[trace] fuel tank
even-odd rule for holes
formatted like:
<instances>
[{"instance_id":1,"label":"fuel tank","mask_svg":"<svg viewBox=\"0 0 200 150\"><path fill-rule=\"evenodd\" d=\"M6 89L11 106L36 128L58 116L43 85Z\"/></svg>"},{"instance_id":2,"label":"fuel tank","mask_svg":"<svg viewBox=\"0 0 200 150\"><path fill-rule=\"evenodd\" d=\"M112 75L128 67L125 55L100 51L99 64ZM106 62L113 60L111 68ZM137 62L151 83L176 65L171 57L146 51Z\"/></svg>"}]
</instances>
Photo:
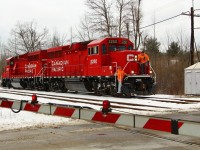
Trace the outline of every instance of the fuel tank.
<instances>
[{"instance_id":1,"label":"fuel tank","mask_svg":"<svg viewBox=\"0 0 200 150\"><path fill-rule=\"evenodd\" d=\"M93 92L93 86L87 79L79 78L65 78L65 86L68 90L75 91L89 92Z\"/></svg>"}]
</instances>

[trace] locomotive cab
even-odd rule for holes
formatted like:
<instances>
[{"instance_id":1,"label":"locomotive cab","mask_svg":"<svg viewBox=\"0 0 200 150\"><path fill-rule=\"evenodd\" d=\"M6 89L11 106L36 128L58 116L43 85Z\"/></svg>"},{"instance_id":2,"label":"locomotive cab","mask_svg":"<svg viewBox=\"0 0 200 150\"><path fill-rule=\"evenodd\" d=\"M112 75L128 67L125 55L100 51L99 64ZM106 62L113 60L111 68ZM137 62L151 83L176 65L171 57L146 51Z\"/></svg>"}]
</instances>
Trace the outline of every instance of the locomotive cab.
<instances>
[{"instance_id":1,"label":"locomotive cab","mask_svg":"<svg viewBox=\"0 0 200 150\"><path fill-rule=\"evenodd\" d=\"M131 50L133 47L133 43L128 40L129 39L121 38L104 38L106 39L96 40L95 40L88 44L88 56L87 60L88 70L88 75L93 76L113 76L116 71L116 67L119 65L124 65L123 63L121 64L122 59L121 56L122 53L120 52L127 50Z\"/></svg>"}]
</instances>

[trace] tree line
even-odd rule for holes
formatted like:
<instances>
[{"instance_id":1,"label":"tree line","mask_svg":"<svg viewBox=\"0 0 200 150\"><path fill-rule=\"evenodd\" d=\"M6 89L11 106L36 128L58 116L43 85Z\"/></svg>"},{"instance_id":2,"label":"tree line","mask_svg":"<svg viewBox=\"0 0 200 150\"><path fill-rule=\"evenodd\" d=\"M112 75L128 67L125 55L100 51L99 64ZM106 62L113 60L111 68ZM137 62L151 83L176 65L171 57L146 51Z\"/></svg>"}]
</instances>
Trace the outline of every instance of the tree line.
<instances>
[{"instance_id":1,"label":"tree line","mask_svg":"<svg viewBox=\"0 0 200 150\"><path fill-rule=\"evenodd\" d=\"M184 94L184 70L189 64L190 55L189 52L189 40L181 33L174 39L167 34L166 45L161 44L156 37L153 37L140 30L143 16L142 13L142 0L118 0L114 1L108 0L85 0L85 3L89 10L84 15L80 21L80 24L76 28L76 34L73 33L74 37L70 37L70 41L75 40L84 41L107 37L126 37L133 41L135 46L134 49L139 49L145 50L150 57L151 65L157 76L156 80L157 84L155 92L157 93L170 94ZM7 44L3 44L0 38L0 75L4 68L6 58L14 55L18 55L22 53L30 52L41 49L46 49L50 47L65 45L69 40L68 34L61 34L56 31L51 35L46 27L39 29L35 21L29 22L17 22L11 31L10 37L8 40ZM199 54L197 50L195 54Z\"/></svg>"}]
</instances>

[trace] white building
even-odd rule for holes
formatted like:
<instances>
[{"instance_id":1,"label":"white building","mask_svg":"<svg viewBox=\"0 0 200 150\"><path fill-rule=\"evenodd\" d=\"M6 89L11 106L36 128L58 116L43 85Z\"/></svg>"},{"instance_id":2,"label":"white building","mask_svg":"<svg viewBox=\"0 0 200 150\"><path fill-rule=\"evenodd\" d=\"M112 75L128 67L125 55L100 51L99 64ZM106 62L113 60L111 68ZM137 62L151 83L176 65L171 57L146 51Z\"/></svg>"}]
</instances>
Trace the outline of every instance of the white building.
<instances>
[{"instance_id":1,"label":"white building","mask_svg":"<svg viewBox=\"0 0 200 150\"><path fill-rule=\"evenodd\" d=\"M185 94L200 95L200 62L197 63L187 68L185 68L184 72L185 76L184 74L185 80L184 78L185 82Z\"/></svg>"}]
</instances>

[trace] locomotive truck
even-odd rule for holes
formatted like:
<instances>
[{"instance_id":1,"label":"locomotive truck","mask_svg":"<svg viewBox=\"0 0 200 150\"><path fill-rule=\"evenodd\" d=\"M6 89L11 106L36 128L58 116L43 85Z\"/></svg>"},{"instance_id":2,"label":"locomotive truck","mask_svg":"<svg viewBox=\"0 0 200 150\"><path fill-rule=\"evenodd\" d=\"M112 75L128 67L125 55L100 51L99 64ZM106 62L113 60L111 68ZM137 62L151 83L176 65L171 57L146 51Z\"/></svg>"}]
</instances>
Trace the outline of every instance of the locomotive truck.
<instances>
[{"instance_id":1,"label":"locomotive truck","mask_svg":"<svg viewBox=\"0 0 200 150\"><path fill-rule=\"evenodd\" d=\"M2 75L2 86L10 88L36 89L48 91L55 91L59 90L64 92L68 91L75 91L92 92L96 94L103 94L116 95L118 84L116 73L118 67L120 66L126 74L123 80L121 90L123 95L129 96L140 93L151 93L153 87L155 83L155 73L149 64L145 66L146 74L142 74L140 64L138 60L138 55L142 52L133 49L134 45L128 38L104 38L96 40L73 43L68 45L55 47L44 50L39 50L11 57L5 60L7 63L4 71Z\"/></svg>"}]
</instances>

